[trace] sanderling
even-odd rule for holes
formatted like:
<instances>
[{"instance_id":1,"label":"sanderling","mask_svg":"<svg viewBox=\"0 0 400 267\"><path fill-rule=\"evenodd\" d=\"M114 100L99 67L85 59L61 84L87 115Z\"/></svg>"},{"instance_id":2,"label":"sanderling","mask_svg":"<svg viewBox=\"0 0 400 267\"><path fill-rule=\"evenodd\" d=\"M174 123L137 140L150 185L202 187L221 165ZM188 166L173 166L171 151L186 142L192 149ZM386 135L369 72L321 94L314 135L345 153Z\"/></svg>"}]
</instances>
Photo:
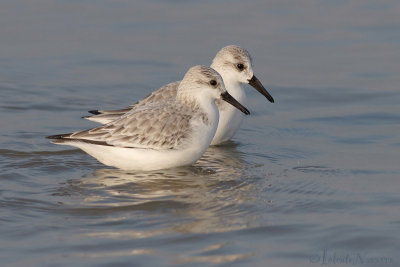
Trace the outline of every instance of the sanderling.
<instances>
[{"instance_id":1,"label":"sanderling","mask_svg":"<svg viewBox=\"0 0 400 267\"><path fill-rule=\"evenodd\" d=\"M217 71L222 76L226 88L229 93L243 105L247 105L247 99L246 94L241 85L243 83L247 83L253 87L266 97L270 102L274 102L273 98L263 86L261 82L254 76L253 71L252 59L249 53L244 49L238 46L230 45L221 49L217 54L213 60L211 67ZM155 91L145 98L135 104L123 109L115 110L91 110L90 113L95 114L94 116L86 116L84 118L101 123L107 123L116 119L132 109L138 108L149 103L156 102L175 97L180 82L178 81L166 85ZM220 119L216 133L210 145L216 145L227 141L233 137L240 127L243 119L243 114L233 107L223 101L218 100L217 103L220 113Z\"/></svg>"},{"instance_id":2,"label":"sanderling","mask_svg":"<svg viewBox=\"0 0 400 267\"><path fill-rule=\"evenodd\" d=\"M226 90L221 76L214 69L204 66L196 66L189 69L177 89L176 97L147 104L129 111L116 120L96 128L67 134L48 136L54 144L68 145L78 147L104 164L127 170L155 170L190 165L197 161L203 154L209 146L216 131L219 119L219 113L215 100L224 100L237 108L246 115L250 112L230 95Z\"/></svg>"}]
</instances>

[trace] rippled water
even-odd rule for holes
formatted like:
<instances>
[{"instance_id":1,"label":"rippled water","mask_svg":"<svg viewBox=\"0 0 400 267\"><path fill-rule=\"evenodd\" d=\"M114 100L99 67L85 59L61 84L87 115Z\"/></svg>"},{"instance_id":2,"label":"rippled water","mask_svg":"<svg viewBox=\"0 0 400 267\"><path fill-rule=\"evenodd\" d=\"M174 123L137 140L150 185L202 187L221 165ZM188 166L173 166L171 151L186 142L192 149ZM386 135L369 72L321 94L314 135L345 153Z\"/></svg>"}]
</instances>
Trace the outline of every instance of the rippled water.
<instances>
[{"instance_id":1,"label":"rippled water","mask_svg":"<svg viewBox=\"0 0 400 267\"><path fill-rule=\"evenodd\" d=\"M305 0L288 3L280 1L227 1L198 3L194 1L73 1L55 0L33 1L6 1L0 3L0 124L0 262L2 266L189 266L217 265L230 266L400 266L398 252L400 245L400 164L400 93L400 47L399 22L400 4L396 1L319 1ZM79 150L51 144L43 137L47 135L94 127L94 123L80 119L89 109L123 107L143 97L163 84L180 79L189 66L197 64L208 64L219 49L227 44L242 44L254 57L256 74L275 98L276 104L268 103L248 86L250 116L246 118L242 128L232 141L222 146L212 147L194 166L146 173L126 172L106 167Z\"/></svg>"}]
</instances>

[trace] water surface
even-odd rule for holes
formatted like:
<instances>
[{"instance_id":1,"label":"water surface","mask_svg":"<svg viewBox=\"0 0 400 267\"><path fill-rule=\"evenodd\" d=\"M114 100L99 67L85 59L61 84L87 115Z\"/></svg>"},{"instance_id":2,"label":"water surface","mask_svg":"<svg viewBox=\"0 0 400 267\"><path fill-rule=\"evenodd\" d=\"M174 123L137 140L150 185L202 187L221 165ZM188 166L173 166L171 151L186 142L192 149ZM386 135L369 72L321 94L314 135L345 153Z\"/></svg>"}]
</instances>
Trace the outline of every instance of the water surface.
<instances>
[{"instance_id":1,"label":"water surface","mask_svg":"<svg viewBox=\"0 0 400 267\"><path fill-rule=\"evenodd\" d=\"M280 1L205 1L67 1L63 0L7 1L0 3L0 121L1 125L0 142L0 261L2 266L269 266L399 266L400 229L399 204L400 113L399 102L400 67L399 2L395 1L341 1L305 0L288 3ZM270 104L250 87L246 86L249 98L247 105L252 114L246 118L241 129L230 143L210 149L194 166L150 172L126 172L106 167L80 150L48 143L44 136L93 127L95 123L80 119L91 109L124 107L147 95L162 85L180 79L190 66L198 64L209 65L216 52L227 44L239 44L248 49L255 60L254 72L275 98L276 103Z\"/></svg>"}]
</instances>

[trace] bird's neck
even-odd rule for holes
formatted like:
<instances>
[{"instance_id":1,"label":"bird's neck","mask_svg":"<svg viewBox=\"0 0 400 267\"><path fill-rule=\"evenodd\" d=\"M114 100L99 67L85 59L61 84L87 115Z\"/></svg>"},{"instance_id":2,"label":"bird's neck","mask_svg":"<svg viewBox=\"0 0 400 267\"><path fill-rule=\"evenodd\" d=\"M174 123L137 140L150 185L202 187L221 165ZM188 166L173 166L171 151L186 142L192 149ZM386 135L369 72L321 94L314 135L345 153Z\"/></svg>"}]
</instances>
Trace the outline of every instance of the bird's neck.
<instances>
[{"instance_id":1,"label":"bird's neck","mask_svg":"<svg viewBox=\"0 0 400 267\"><path fill-rule=\"evenodd\" d=\"M192 111L195 116L200 116L205 124L215 123L214 122L218 117L219 113L214 99L207 97L202 94L193 95L192 93L186 93L182 91L177 94L177 97L182 104L186 106Z\"/></svg>"}]
</instances>

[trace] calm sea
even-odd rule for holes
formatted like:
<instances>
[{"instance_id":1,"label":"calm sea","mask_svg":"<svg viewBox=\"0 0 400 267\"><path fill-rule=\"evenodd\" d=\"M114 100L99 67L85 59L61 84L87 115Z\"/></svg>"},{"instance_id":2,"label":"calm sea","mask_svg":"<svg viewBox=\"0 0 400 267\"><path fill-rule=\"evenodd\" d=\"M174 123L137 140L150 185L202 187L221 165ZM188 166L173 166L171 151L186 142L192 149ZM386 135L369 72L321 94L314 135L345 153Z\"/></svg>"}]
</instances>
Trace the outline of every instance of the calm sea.
<instances>
[{"instance_id":1,"label":"calm sea","mask_svg":"<svg viewBox=\"0 0 400 267\"><path fill-rule=\"evenodd\" d=\"M400 19L400 2L396 0L365 0L233 1L82 0L2 0L0 7L0 266L342 266L400 266ZM229 44L237 44L247 48L253 57L255 73L277 101L272 105L246 84L249 100L247 106L251 112L232 141L222 146L210 148L194 166L146 173L120 171L103 165L80 150L49 143L44 136L94 127L95 123L81 119L90 109L126 107L164 84L181 79L188 68L198 64L209 65L218 50Z\"/></svg>"}]
</instances>

